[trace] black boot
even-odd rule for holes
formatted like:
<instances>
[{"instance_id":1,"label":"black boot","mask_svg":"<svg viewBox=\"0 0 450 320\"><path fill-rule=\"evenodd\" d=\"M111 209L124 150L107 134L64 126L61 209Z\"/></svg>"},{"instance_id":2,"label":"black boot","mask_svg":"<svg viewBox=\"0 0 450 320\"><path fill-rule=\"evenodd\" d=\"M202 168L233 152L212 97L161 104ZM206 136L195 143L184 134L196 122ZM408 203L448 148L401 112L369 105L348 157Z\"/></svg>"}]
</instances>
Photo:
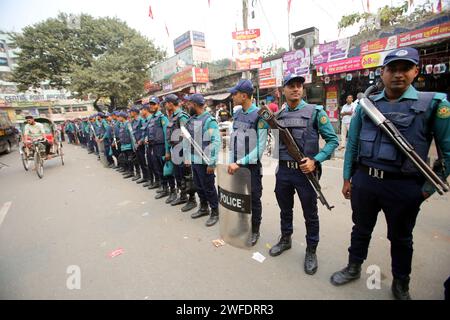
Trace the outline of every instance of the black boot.
<instances>
[{"instance_id":1,"label":"black boot","mask_svg":"<svg viewBox=\"0 0 450 320\"><path fill-rule=\"evenodd\" d=\"M135 181L140 180L141 179L141 175L139 174L137 174L130 180Z\"/></svg>"},{"instance_id":2,"label":"black boot","mask_svg":"<svg viewBox=\"0 0 450 320\"><path fill-rule=\"evenodd\" d=\"M360 278L361 270L361 264L353 263L349 263L345 268L341 270L336 272L332 275L330 280L333 285L337 286L345 284L349 282Z\"/></svg>"},{"instance_id":3,"label":"black boot","mask_svg":"<svg viewBox=\"0 0 450 320\"><path fill-rule=\"evenodd\" d=\"M195 193L194 195L190 195L189 199L185 206L184 205L181 209L182 212L186 212L191 210L196 207L197 207L197 201L196 203Z\"/></svg>"},{"instance_id":4,"label":"black boot","mask_svg":"<svg viewBox=\"0 0 450 320\"><path fill-rule=\"evenodd\" d=\"M207 202L202 202L198 211L192 214L191 217L193 219L199 218L203 216L209 215L210 214L208 204Z\"/></svg>"},{"instance_id":5,"label":"black boot","mask_svg":"<svg viewBox=\"0 0 450 320\"><path fill-rule=\"evenodd\" d=\"M409 292L409 284L410 278L408 277L404 279L402 279L394 278L392 284L391 289L395 299L400 300L411 300L411 298Z\"/></svg>"},{"instance_id":6,"label":"black boot","mask_svg":"<svg viewBox=\"0 0 450 320\"><path fill-rule=\"evenodd\" d=\"M156 194L155 199L159 199L164 197L169 196L169 191L168 186L163 186L161 192Z\"/></svg>"},{"instance_id":7,"label":"black boot","mask_svg":"<svg viewBox=\"0 0 450 320\"><path fill-rule=\"evenodd\" d=\"M142 185L145 189L146 188L152 185L153 183L153 181L149 180L148 180Z\"/></svg>"},{"instance_id":8,"label":"black boot","mask_svg":"<svg viewBox=\"0 0 450 320\"><path fill-rule=\"evenodd\" d=\"M126 170L122 167L119 167L119 168L115 170L121 173L125 172Z\"/></svg>"},{"instance_id":9,"label":"black boot","mask_svg":"<svg viewBox=\"0 0 450 320\"><path fill-rule=\"evenodd\" d=\"M150 190L155 189L162 190L161 184L159 180L156 181L147 188Z\"/></svg>"},{"instance_id":10,"label":"black boot","mask_svg":"<svg viewBox=\"0 0 450 320\"><path fill-rule=\"evenodd\" d=\"M219 220L219 215L218 208L213 208L215 209L211 209L211 213L209 219L206 221L205 225L208 227L215 225Z\"/></svg>"},{"instance_id":11,"label":"black boot","mask_svg":"<svg viewBox=\"0 0 450 320\"><path fill-rule=\"evenodd\" d=\"M307 246L306 251L304 263L304 270L306 274L312 275L316 273L318 266L317 258L316 253L316 246L310 246L312 247Z\"/></svg>"},{"instance_id":12,"label":"black boot","mask_svg":"<svg viewBox=\"0 0 450 320\"><path fill-rule=\"evenodd\" d=\"M156 193L160 193L163 192L163 187L161 183L160 184L157 190L156 189Z\"/></svg>"},{"instance_id":13,"label":"black boot","mask_svg":"<svg viewBox=\"0 0 450 320\"><path fill-rule=\"evenodd\" d=\"M143 177L135 182L138 184L142 184L148 181L148 178L144 176Z\"/></svg>"},{"instance_id":14,"label":"black boot","mask_svg":"<svg viewBox=\"0 0 450 320\"><path fill-rule=\"evenodd\" d=\"M182 191L181 190L180 195L178 198L171 202L171 205L174 206L186 203L188 200L186 193L187 192Z\"/></svg>"},{"instance_id":15,"label":"black boot","mask_svg":"<svg viewBox=\"0 0 450 320\"><path fill-rule=\"evenodd\" d=\"M259 233L260 225L256 225L252 224L252 232L247 245L250 246L255 246L260 236L260 231Z\"/></svg>"},{"instance_id":16,"label":"black boot","mask_svg":"<svg viewBox=\"0 0 450 320\"><path fill-rule=\"evenodd\" d=\"M130 178L134 176L132 172L129 172L122 177L125 179L126 179Z\"/></svg>"},{"instance_id":17,"label":"black boot","mask_svg":"<svg viewBox=\"0 0 450 320\"><path fill-rule=\"evenodd\" d=\"M269 254L272 256L277 256L281 254L282 252L291 248L291 236L289 235L282 235L280 238L279 242L269 250Z\"/></svg>"},{"instance_id":18,"label":"black boot","mask_svg":"<svg viewBox=\"0 0 450 320\"><path fill-rule=\"evenodd\" d=\"M168 200L167 198L165 202L167 204L171 204L173 201L177 199L177 189L175 188L171 188L169 198L168 196Z\"/></svg>"}]
</instances>

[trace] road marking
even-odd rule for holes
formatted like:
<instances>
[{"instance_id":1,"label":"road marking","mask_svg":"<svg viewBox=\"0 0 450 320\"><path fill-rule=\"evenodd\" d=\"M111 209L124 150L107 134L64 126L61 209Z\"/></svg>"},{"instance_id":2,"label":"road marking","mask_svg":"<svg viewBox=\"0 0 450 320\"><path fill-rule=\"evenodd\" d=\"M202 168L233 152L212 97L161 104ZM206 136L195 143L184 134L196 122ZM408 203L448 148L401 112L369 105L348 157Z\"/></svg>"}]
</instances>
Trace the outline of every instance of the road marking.
<instances>
[{"instance_id":1,"label":"road marking","mask_svg":"<svg viewBox=\"0 0 450 320\"><path fill-rule=\"evenodd\" d=\"M12 202L6 202L2 207L0 210L0 228L6 215L11 206Z\"/></svg>"}]
</instances>

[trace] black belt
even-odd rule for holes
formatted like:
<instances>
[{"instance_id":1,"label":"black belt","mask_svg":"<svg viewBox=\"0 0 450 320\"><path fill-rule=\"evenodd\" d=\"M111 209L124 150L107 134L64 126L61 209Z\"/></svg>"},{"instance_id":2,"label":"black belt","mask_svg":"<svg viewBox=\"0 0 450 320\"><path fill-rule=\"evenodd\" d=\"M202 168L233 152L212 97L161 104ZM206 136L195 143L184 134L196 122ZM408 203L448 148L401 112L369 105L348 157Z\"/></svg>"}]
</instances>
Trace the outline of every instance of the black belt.
<instances>
[{"instance_id":1,"label":"black belt","mask_svg":"<svg viewBox=\"0 0 450 320\"><path fill-rule=\"evenodd\" d=\"M383 180L400 180L417 179L421 179L421 176L412 174L407 174L399 172L392 172L386 171L376 168L370 167L365 165L359 164L358 169L372 177Z\"/></svg>"},{"instance_id":2,"label":"black belt","mask_svg":"<svg viewBox=\"0 0 450 320\"><path fill-rule=\"evenodd\" d=\"M297 161L291 160L293 161L285 160L279 160L279 165L287 168L292 169L298 170L300 167L300 166Z\"/></svg>"}]
</instances>

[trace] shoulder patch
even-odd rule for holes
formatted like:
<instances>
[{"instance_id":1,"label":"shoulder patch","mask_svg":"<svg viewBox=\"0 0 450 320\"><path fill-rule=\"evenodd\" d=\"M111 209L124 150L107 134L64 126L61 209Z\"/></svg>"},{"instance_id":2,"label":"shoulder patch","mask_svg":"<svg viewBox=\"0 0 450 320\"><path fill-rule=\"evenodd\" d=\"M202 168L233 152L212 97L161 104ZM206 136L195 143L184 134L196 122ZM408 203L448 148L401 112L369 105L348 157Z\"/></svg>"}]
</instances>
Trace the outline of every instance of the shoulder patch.
<instances>
[{"instance_id":1,"label":"shoulder patch","mask_svg":"<svg viewBox=\"0 0 450 320\"><path fill-rule=\"evenodd\" d=\"M262 129L262 127L263 129L265 125L263 121L259 121L258 126L258 128Z\"/></svg>"},{"instance_id":2,"label":"shoulder patch","mask_svg":"<svg viewBox=\"0 0 450 320\"><path fill-rule=\"evenodd\" d=\"M437 110L437 117L443 119L449 118L450 116L450 107L446 105L441 105Z\"/></svg>"},{"instance_id":3,"label":"shoulder patch","mask_svg":"<svg viewBox=\"0 0 450 320\"><path fill-rule=\"evenodd\" d=\"M328 118L324 115L322 116L321 116L319 121L320 121L321 124L326 124L328 122Z\"/></svg>"},{"instance_id":4,"label":"shoulder patch","mask_svg":"<svg viewBox=\"0 0 450 320\"><path fill-rule=\"evenodd\" d=\"M166 123L165 119L163 117L161 120L161 124L163 127Z\"/></svg>"}]
</instances>

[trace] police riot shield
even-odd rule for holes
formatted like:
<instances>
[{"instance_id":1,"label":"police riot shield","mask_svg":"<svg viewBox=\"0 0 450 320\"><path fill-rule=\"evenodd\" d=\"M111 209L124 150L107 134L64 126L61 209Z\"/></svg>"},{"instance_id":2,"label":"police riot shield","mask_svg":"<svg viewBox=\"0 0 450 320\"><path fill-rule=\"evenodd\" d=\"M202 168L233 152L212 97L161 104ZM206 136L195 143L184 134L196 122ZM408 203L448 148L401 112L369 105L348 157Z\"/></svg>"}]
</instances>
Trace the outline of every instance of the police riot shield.
<instances>
[{"instance_id":1,"label":"police riot shield","mask_svg":"<svg viewBox=\"0 0 450 320\"><path fill-rule=\"evenodd\" d=\"M105 155L105 146L103 141L101 141L97 140L97 144L99 151L100 160L104 167L108 167L109 165L108 161Z\"/></svg>"},{"instance_id":2,"label":"police riot shield","mask_svg":"<svg viewBox=\"0 0 450 320\"><path fill-rule=\"evenodd\" d=\"M218 165L219 214L220 236L226 243L239 248L247 248L251 234L251 174L249 169L245 168L241 168L232 175L228 174L227 169L227 165Z\"/></svg>"}]
</instances>

